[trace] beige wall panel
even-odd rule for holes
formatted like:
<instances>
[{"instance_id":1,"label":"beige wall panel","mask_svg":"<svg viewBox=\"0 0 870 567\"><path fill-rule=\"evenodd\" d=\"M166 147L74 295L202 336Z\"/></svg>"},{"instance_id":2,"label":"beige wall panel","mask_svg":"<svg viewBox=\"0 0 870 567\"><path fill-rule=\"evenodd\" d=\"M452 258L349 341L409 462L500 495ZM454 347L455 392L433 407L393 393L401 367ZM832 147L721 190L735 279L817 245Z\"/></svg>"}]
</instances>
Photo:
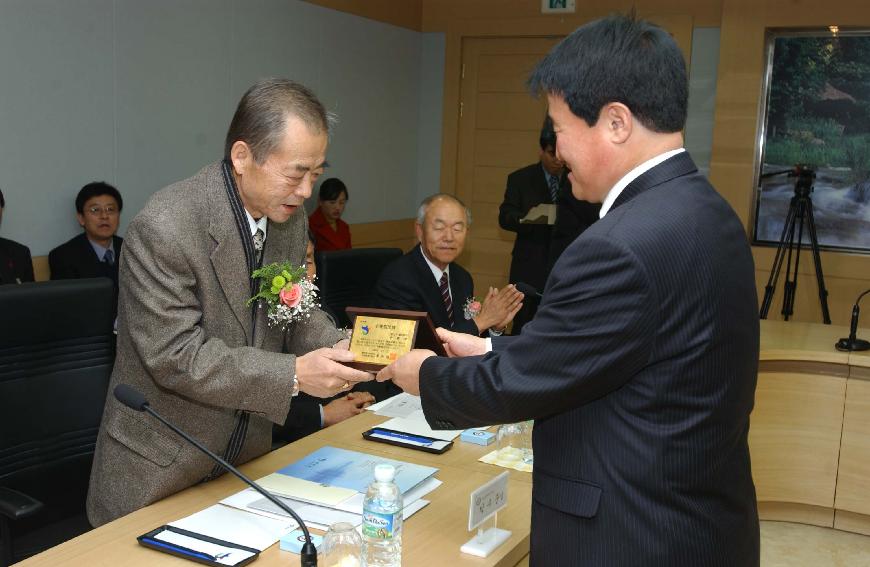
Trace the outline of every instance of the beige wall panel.
<instances>
[{"instance_id":1,"label":"beige wall panel","mask_svg":"<svg viewBox=\"0 0 870 567\"><path fill-rule=\"evenodd\" d=\"M799 504L776 502L758 502L758 515L761 520L794 522L825 527L833 527L835 511L829 508Z\"/></svg>"},{"instance_id":2,"label":"beige wall panel","mask_svg":"<svg viewBox=\"0 0 870 567\"><path fill-rule=\"evenodd\" d=\"M336 10L418 31L421 31L422 17L422 0L403 0L399 2L395 0L304 0L310 3Z\"/></svg>"},{"instance_id":3,"label":"beige wall panel","mask_svg":"<svg viewBox=\"0 0 870 567\"><path fill-rule=\"evenodd\" d=\"M414 219L401 219L399 220L387 221L368 223L359 223L351 225L350 228L354 247L372 246L380 242L410 239L415 239L414 223Z\"/></svg>"},{"instance_id":4,"label":"beige wall panel","mask_svg":"<svg viewBox=\"0 0 870 567\"><path fill-rule=\"evenodd\" d=\"M839 530L847 531L866 535L870 535L870 516L837 510L835 514L833 527Z\"/></svg>"},{"instance_id":5,"label":"beige wall panel","mask_svg":"<svg viewBox=\"0 0 870 567\"><path fill-rule=\"evenodd\" d=\"M846 382L845 378L805 374L764 372L759 374L754 410L752 414L749 436L753 475L758 501L788 502L833 508Z\"/></svg>"},{"instance_id":6,"label":"beige wall panel","mask_svg":"<svg viewBox=\"0 0 870 567\"><path fill-rule=\"evenodd\" d=\"M477 130L474 145L473 166L491 166L511 168L515 169L534 162L538 160L539 148L537 142L539 131L534 131Z\"/></svg>"},{"instance_id":7,"label":"beige wall panel","mask_svg":"<svg viewBox=\"0 0 870 567\"><path fill-rule=\"evenodd\" d=\"M50 279L50 270L48 260L48 256L37 256L32 258L32 262L34 271L34 275L35 281L46 281Z\"/></svg>"},{"instance_id":8,"label":"beige wall panel","mask_svg":"<svg viewBox=\"0 0 870 567\"><path fill-rule=\"evenodd\" d=\"M515 233L501 229L498 222L498 214L499 204L477 202L472 206L473 220L473 229L470 235L475 239L481 239L494 240L512 243L514 241Z\"/></svg>"},{"instance_id":9,"label":"beige wall panel","mask_svg":"<svg viewBox=\"0 0 870 567\"><path fill-rule=\"evenodd\" d=\"M848 380L841 449L835 508L862 514L870 514L870 434L870 382L862 380Z\"/></svg>"},{"instance_id":10,"label":"beige wall panel","mask_svg":"<svg viewBox=\"0 0 870 567\"><path fill-rule=\"evenodd\" d=\"M477 272L472 274L474 285L475 294L478 298L483 299L489 287L494 287L499 289L508 284L508 280L507 276L494 275Z\"/></svg>"},{"instance_id":11,"label":"beige wall panel","mask_svg":"<svg viewBox=\"0 0 870 567\"><path fill-rule=\"evenodd\" d=\"M542 45L540 50L529 50L533 53L526 54L482 55L480 59L480 71L478 77L478 91L483 92L494 92L522 94L529 97L525 84L527 79L533 70L550 48L549 43L555 44L557 40L553 40L546 45Z\"/></svg>"},{"instance_id":12,"label":"beige wall panel","mask_svg":"<svg viewBox=\"0 0 870 567\"><path fill-rule=\"evenodd\" d=\"M459 260L460 264L470 272L477 272L507 278L511 255L512 243L488 239L472 239L466 244L465 249Z\"/></svg>"},{"instance_id":13,"label":"beige wall panel","mask_svg":"<svg viewBox=\"0 0 870 567\"><path fill-rule=\"evenodd\" d=\"M537 141L547 110L546 98L533 98L527 93L479 93L477 99L475 125L476 129L535 131L535 147L538 147Z\"/></svg>"},{"instance_id":14,"label":"beige wall panel","mask_svg":"<svg viewBox=\"0 0 870 567\"><path fill-rule=\"evenodd\" d=\"M503 201L506 188L507 179L508 175L516 169L515 167L501 167L475 166L473 172L473 201L499 204ZM528 163L534 163L533 160Z\"/></svg>"}]
</instances>

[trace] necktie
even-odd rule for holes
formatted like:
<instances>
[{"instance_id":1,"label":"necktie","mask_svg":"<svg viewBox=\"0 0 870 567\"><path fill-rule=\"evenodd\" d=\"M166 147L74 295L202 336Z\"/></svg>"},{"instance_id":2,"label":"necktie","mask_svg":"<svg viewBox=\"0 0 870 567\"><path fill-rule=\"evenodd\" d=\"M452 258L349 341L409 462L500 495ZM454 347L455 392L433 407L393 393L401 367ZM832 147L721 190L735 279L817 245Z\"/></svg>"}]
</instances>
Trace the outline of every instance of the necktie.
<instances>
[{"instance_id":1,"label":"necktie","mask_svg":"<svg viewBox=\"0 0 870 567\"><path fill-rule=\"evenodd\" d=\"M103 262L108 264L109 265L113 265L114 263L114 254L113 250L109 249L107 249L104 254L103 258Z\"/></svg>"},{"instance_id":2,"label":"necktie","mask_svg":"<svg viewBox=\"0 0 870 567\"><path fill-rule=\"evenodd\" d=\"M262 257L262 253L264 246L265 234L259 227L253 236L253 242L254 248L256 252L256 256L257 264L259 265L261 261Z\"/></svg>"},{"instance_id":3,"label":"necktie","mask_svg":"<svg viewBox=\"0 0 870 567\"><path fill-rule=\"evenodd\" d=\"M450 295L448 275L444 271L440 280L440 291L448 317L450 327L452 328L454 323L452 307L452 300Z\"/></svg>"},{"instance_id":4,"label":"necktie","mask_svg":"<svg viewBox=\"0 0 870 567\"><path fill-rule=\"evenodd\" d=\"M553 203L556 203L559 195L559 179L555 176L550 176L548 179L549 187L552 200Z\"/></svg>"}]
</instances>

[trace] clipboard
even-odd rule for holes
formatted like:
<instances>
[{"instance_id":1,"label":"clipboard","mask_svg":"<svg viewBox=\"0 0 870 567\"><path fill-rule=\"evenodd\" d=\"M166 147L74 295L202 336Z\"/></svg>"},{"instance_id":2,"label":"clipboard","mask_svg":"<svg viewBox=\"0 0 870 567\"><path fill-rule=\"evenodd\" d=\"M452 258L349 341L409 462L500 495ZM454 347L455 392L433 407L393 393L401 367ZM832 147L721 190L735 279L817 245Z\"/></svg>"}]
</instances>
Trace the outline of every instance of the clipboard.
<instances>
[{"instance_id":1,"label":"clipboard","mask_svg":"<svg viewBox=\"0 0 870 567\"><path fill-rule=\"evenodd\" d=\"M168 525L164 525L139 536L136 538L140 545L202 564L220 567L240 567L248 564L258 558L259 550ZM239 560L234 562L227 556L212 553L213 548L223 548L227 550L226 554L235 553L239 554ZM173 536L170 541L157 538L165 532L170 532ZM192 539L205 545L201 546L185 545L184 541Z\"/></svg>"}]
</instances>

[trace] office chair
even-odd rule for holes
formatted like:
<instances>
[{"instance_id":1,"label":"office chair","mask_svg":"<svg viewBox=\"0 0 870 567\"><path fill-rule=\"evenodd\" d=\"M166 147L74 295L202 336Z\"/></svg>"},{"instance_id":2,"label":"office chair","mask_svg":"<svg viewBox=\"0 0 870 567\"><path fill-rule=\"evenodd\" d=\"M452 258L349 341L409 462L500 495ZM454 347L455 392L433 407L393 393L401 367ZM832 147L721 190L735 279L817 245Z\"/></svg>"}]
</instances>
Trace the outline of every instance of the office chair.
<instances>
[{"instance_id":1,"label":"office chair","mask_svg":"<svg viewBox=\"0 0 870 567\"><path fill-rule=\"evenodd\" d=\"M389 263L403 254L400 248L359 248L339 251L319 252L314 255L317 269L317 284L320 290L321 304L330 311L338 327L348 327L350 322L345 311L345 307L352 306L365 307L370 305L370 296L383 268Z\"/></svg>"},{"instance_id":2,"label":"office chair","mask_svg":"<svg viewBox=\"0 0 870 567\"><path fill-rule=\"evenodd\" d=\"M93 454L114 358L115 341L113 331L113 284L108 278L65 280L0 286L0 452L0 565L6 566L91 529L85 515L85 503Z\"/></svg>"}]
</instances>

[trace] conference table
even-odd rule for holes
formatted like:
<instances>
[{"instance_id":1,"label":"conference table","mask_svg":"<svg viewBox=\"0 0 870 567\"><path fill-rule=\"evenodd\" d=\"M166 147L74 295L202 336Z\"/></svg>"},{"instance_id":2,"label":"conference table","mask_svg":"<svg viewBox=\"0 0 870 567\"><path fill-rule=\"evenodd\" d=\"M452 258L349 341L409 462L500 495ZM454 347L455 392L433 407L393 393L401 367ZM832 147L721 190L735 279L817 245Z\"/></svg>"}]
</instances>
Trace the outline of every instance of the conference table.
<instances>
[{"instance_id":1,"label":"conference table","mask_svg":"<svg viewBox=\"0 0 870 567\"><path fill-rule=\"evenodd\" d=\"M508 469L479 462L478 458L494 449L494 444L484 447L455 440L452 448L440 455L364 440L362 432L389 419L368 411L271 452L240 467L247 476L256 479L267 475L326 445L439 468L435 476L444 483L425 497L431 503L406 521L403 528L403 566L487 566L510 567L528 564L531 496L531 474L511 470L508 485L508 504L497 516L498 527L512 531L510 539L485 559L462 554L459 548L475 534L467 531L470 492ZM193 565L190 561L146 548L137 543L137 536L208 507L246 487L234 475L226 474L216 480L192 487L48 550L18 564L26 567L47 565L132 566ZM252 566L299 566L299 556L279 549L278 543L263 551Z\"/></svg>"}]
</instances>

